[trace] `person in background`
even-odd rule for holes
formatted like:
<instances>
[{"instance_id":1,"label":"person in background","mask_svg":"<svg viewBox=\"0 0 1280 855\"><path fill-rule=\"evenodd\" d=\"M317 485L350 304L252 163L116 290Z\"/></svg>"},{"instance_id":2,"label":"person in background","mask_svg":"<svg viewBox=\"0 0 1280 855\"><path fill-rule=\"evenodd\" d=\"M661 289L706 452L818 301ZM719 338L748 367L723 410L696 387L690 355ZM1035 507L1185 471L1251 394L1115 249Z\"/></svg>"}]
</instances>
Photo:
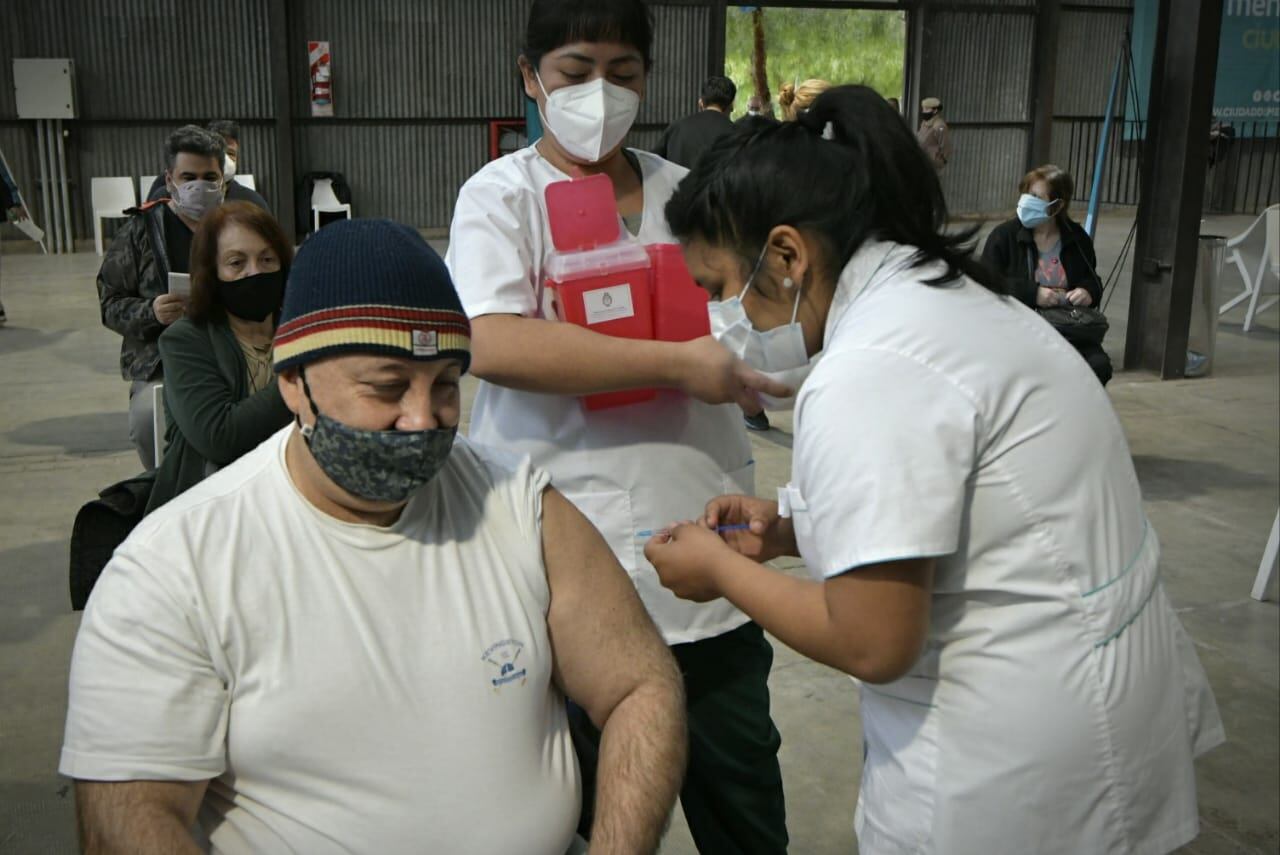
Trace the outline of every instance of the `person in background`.
<instances>
[{"instance_id":1,"label":"person in background","mask_svg":"<svg viewBox=\"0 0 1280 855\"><path fill-rule=\"evenodd\" d=\"M641 244L673 243L662 209L686 170L649 152L625 147L625 138L640 107L652 58L652 19L642 0L534 0L519 61L526 94L537 103L546 133L536 144L488 163L461 187L452 221L447 260L475 332L474 370L480 381L471 413L471 439L530 457L599 529L628 573L683 670L689 706L689 766L680 798L695 844L707 855L784 852L788 842L778 753L781 739L770 717L768 682L773 650L759 628L724 600L701 604L682 602L665 590L642 554L636 533L665 524L674 516L695 516L724 483L754 492L751 446L741 421L746 407L760 408L757 392L786 396L789 388L750 368L710 336L679 343L611 337L558 319L545 283L552 248L544 190L575 172L609 176L626 232ZM584 776L590 781L608 748L586 715L570 713ZM656 399L601 411L585 411L580 395L644 387L661 388ZM588 826L593 809L588 798L582 820ZM601 764L600 786L609 781Z\"/></svg>"},{"instance_id":2,"label":"person in background","mask_svg":"<svg viewBox=\"0 0 1280 855\"><path fill-rule=\"evenodd\" d=\"M3 211L6 221L14 222L29 219L29 213L21 202L21 196L15 180L6 167L3 156L0 156L0 211ZM7 323L7 316L2 302L0 302L0 327Z\"/></svg>"},{"instance_id":3,"label":"person in background","mask_svg":"<svg viewBox=\"0 0 1280 855\"><path fill-rule=\"evenodd\" d=\"M171 325L159 338L159 351L166 379L163 392L167 425L164 453L147 508L147 514L259 445L291 420L272 371L272 345L292 254L290 242L277 222L264 209L246 202L226 202L204 218L196 232L191 253L191 292L184 317Z\"/></svg>"},{"instance_id":4,"label":"person in background","mask_svg":"<svg viewBox=\"0 0 1280 855\"><path fill-rule=\"evenodd\" d=\"M122 336L120 363L121 375L130 382L129 433L145 469L154 469L153 388L164 380L157 341L164 329L182 317L185 307L182 296L169 293L168 273L188 273L193 234L201 219L222 203L224 197L223 162L225 152L221 138L197 126L187 125L170 134L164 148L166 196L129 210L130 219L119 229L106 253L96 280L103 324Z\"/></svg>"},{"instance_id":5,"label":"person in background","mask_svg":"<svg viewBox=\"0 0 1280 855\"><path fill-rule=\"evenodd\" d=\"M507 853L565 855L579 817L581 780L566 717L565 695L585 708L603 732L593 854L654 853L683 776L686 737L679 671L599 532L526 460L455 439L462 408L460 381L469 364L469 325L442 260L413 229L381 219L332 223L306 242L292 267L273 355L277 384L295 423L143 520L114 555L94 588L76 638L60 772L73 779L82 846L86 852ZM198 850L193 827L208 838Z\"/></svg>"},{"instance_id":6,"label":"person in background","mask_svg":"<svg viewBox=\"0 0 1280 855\"><path fill-rule=\"evenodd\" d=\"M1067 344L1028 309L1003 294L1005 282L972 256L970 231L949 231L940 181L906 125L871 88L841 87L823 94L799 120L712 148L668 202L667 215L697 281L749 329L737 339L794 342L793 365L810 372L799 386L791 480L776 502L745 494L711 500L699 524L679 525L650 539L645 550L667 587L696 602L726 596L793 649L861 681L862 781L853 820L863 855L1023 855L1166 853L1192 841L1199 827L1194 757L1224 741L1223 724L1202 666L1161 582L1159 540L1147 517L1129 445L1109 399ZM798 578L760 563L784 556L801 556L813 578Z\"/></svg>"},{"instance_id":7,"label":"person in background","mask_svg":"<svg viewBox=\"0 0 1280 855\"><path fill-rule=\"evenodd\" d=\"M737 120L739 123L753 117L761 117L767 115L763 101L759 95L753 94L748 98L746 113Z\"/></svg>"},{"instance_id":8,"label":"person in background","mask_svg":"<svg viewBox=\"0 0 1280 855\"><path fill-rule=\"evenodd\" d=\"M783 121L795 121L800 114L809 107L818 96L833 85L827 81L815 78L806 80L798 84L790 83L783 84L779 91L778 102L783 114Z\"/></svg>"},{"instance_id":9,"label":"person in background","mask_svg":"<svg viewBox=\"0 0 1280 855\"><path fill-rule=\"evenodd\" d=\"M949 128L942 116L943 105L937 97L928 97L921 101L920 125L917 134L917 141L924 150L937 171L941 172L952 157L952 147Z\"/></svg>"},{"instance_id":10,"label":"person in background","mask_svg":"<svg viewBox=\"0 0 1280 855\"><path fill-rule=\"evenodd\" d=\"M900 100L896 97L889 97L885 99L889 104L897 113L901 114L901 107Z\"/></svg>"},{"instance_id":11,"label":"person in background","mask_svg":"<svg viewBox=\"0 0 1280 855\"><path fill-rule=\"evenodd\" d=\"M1005 279L1010 293L1030 308L1050 308L1060 306L1097 307L1101 305L1102 284L1096 270L1097 261L1093 243L1085 229L1069 217L1069 210L1074 190L1072 177L1056 165L1048 164L1029 171L1021 180L1016 216L998 225L987 238L982 255L983 262ZM1071 342L1105 387L1114 373L1111 360L1100 344L1076 340Z\"/></svg>"},{"instance_id":12,"label":"person in background","mask_svg":"<svg viewBox=\"0 0 1280 855\"><path fill-rule=\"evenodd\" d=\"M252 203L266 210L270 209L265 199L255 190L244 185L235 180L235 175L243 161L242 155L243 151L240 140L240 125L232 120L214 120L207 125L206 129L216 134L223 140L226 152L224 178L226 185L225 196L227 201L243 201ZM159 176L153 184L148 194L148 201L164 198L167 191L163 176Z\"/></svg>"},{"instance_id":13,"label":"person in background","mask_svg":"<svg viewBox=\"0 0 1280 855\"><path fill-rule=\"evenodd\" d=\"M654 153L686 168L694 166L701 154L722 137L733 130L734 124L729 117L736 97L736 86L728 77L714 76L707 79L703 84L697 112L674 122L667 127Z\"/></svg>"}]
</instances>

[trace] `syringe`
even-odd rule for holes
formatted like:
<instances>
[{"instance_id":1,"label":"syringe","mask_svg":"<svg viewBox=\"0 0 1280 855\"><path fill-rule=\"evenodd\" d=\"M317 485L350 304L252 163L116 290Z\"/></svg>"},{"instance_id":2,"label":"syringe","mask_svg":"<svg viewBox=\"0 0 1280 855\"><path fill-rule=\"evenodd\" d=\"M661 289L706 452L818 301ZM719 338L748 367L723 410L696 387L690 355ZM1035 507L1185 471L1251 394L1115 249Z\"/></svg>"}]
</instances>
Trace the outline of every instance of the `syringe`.
<instances>
[{"instance_id":1,"label":"syringe","mask_svg":"<svg viewBox=\"0 0 1280 855\"><path fill-rule=\"evenodd\" d=\"M730 525L725 525L717 526L715 530L719 533L747 530L750 528L749 524L734 524ZM638 531L635 536L637 538L650 538L660 533L667 533L670 529L661 529L659 530L648 530Z\"/></svg>"}]
</instances>

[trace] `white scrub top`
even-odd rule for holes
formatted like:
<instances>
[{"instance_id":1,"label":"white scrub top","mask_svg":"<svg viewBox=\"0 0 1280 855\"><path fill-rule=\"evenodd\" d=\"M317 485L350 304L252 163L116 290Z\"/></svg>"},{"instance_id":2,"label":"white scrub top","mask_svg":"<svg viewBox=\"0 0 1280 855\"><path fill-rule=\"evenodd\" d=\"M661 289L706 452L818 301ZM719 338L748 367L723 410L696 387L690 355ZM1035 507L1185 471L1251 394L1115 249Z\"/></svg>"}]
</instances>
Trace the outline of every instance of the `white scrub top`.
<instances>
[{"instance_id":1,"label":"white scrub top","mask_svg":"<svg viewBox=\"0 0 1280 855\"><path fill-rule=\"evenodd\" d=\"M753 463L740 409L734 405L706 405L673 390L662 390L654 401L588 412L577 397L542 394L506 388L482 381L474 401L469 434L472 440L527 455L598 528L633 581L645 605L669 645L718 636L748 621L744 615L724 599L701 605L679 599L661 585L651 565L643 558L643 541L636 533L701 515L708 500L723 493L754 493ZM568 179L531 146L487 164L462 187L455 210L446 261L468 316L507 314L556 320L544 282L544 267L553 250L544 199L547 184ZM644 193L643 221L636 239L643 244L675 242L662 210L687 170L649 153L632 149L642 169Z\"/></svg>"},{"instance_id":2,"label":"white scrub top","mask_svg":"<svg viewBox=\"0 0 1280 855\"><path fill-rule=\"evenodd\" d=\"M792 484L781 492L803 559L820 580L875 562L937 556L927 648L908 676L888 685L863 684L861 709L866 752L856 823L860 852L878 853L1157 853L1186 844L1199 830L1192 756L1223 741L1223 727L1202 668L1159 580L1159 542L1143 511L1140 489L1122 428L1105 392L1080 356L1053 328L1015 300L1000 298L968 279L943 288L924 285L941 267L909 268L913 248L869 242L842 272L826 327L824 355L798 396Z\"/></svg>"}]
</instances>

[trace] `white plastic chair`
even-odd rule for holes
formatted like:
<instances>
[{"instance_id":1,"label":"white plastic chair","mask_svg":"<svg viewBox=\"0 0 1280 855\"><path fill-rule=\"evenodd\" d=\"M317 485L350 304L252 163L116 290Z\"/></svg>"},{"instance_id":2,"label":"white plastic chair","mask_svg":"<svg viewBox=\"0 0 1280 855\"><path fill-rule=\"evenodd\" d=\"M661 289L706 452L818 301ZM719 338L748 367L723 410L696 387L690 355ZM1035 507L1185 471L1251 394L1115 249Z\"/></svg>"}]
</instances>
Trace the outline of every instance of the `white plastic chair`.
<instances>
[{"instance_id":1,"label":"white plastic chair","mask_svg":"<svg viewBox=\"0 0 1280 855\"><path fill-rule=\"evenodd\" d=\"M163 384L157 384L153 389L153 447L155 467L159 467L164 455L165 447L165 436L167 428L166 414L163 392Z\"/></svg>"},{"instance_id":2,"label":"white plastic chair","mask_svg":"<svg viewBox=\"0 0 1280 855\"><path fill-rule=\"evenodd\" d=\"M237 173L234 177L234 181L247 188L256 191L256 181L253 174L243 174Z\"/></svg>"},{"instance_id":3,"label":"white plastic chair","mask_svg":"<svg viewBox=\"0 0 1280 855\"><path fill-rule=\"evenodd\" d=\"M1280 205L1273 205L1265 210L1244 232L1228 240L1226 246L1228 252L1227 263L1236 265L1244 284L1244 290L1222 305L1219 314L1224 314L1245 300L1249 301L1242 330L1248 333L1258 312L1263 311L1280 301L1280 296L1274 296L1259 305L1259 300L1265 275L1269 271L1272 277L1280 280ZM1261 224L1263 228L1263 249L1256 272L1251 275L1246 265L1242 248Z\"/></svg>"},{"instance_id":4,"label":"white plastic chair","mask_svg":"<svg viewBox=\"0 0 1280 855\"><path fill-rule=\"evenodd\" d=\"M95 232L95 248L98 255L103 255L102 238L102 220L109 218L123 218L128 215L124 212L137 204L131 177L93 177L91 181L91 194Z\"/></svg>"},{"instance_id":5,"label":"white plastic chair","mask_svg":"<svg viewBox=\"0 0 1280 855\"><path fill-rule=\"evenodd\" d=\"M158 177L154 175L149 176L139 176L139 197L140 203L145 203L148 197L151 188Z\"/></svg>"},{"instance_id":6,"label":"white plastic chair","mask_svg":"<svg viewBox=\"0 0 1280 855\"><path fill-rule=\"evenodd\" d=\"M313 221L313 231L318 231L320 227L320 217L322 213L330 214L343 213L348 220L352 217L351 206L340 202L337 198L332 186L332 180L327 178L316 179L313 189L311 201Z\"/></svg>"}]
</instances>

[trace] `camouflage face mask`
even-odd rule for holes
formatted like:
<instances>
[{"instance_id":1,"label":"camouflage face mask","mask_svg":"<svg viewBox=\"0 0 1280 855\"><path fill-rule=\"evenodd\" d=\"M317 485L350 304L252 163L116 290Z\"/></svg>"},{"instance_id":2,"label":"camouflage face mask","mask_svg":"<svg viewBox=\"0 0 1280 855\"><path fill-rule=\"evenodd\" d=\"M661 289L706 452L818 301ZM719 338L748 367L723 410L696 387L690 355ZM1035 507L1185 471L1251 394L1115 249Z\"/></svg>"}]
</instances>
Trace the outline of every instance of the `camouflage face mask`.
<instances>
[{"instance_id":1,"label":"camouflage face mask","mask_svg":"<svg viewBox=\"0 0 1280 855\"><path fill-rule=\"evenodd\" d=\"M431 481L445 464L455 439L456 428L432 429L417 431L386 430L382 431L355 429L327 417L318 411L303 372L303 386L315 418L314 425L302 425L301 432L317 464L333 482L353 496L372 501L397 503L405 501L416 491Z\"/></svg>"}]
</instances>

